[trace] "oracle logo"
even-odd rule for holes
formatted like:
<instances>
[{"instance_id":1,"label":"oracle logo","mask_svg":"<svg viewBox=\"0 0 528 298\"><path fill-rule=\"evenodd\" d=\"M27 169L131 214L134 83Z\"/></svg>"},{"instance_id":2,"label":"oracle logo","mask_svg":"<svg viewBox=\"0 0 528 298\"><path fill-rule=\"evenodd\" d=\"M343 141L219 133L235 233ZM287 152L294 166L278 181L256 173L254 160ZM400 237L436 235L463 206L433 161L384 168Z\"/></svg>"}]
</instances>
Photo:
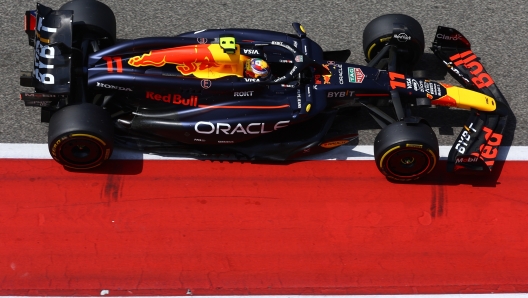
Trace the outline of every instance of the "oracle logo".
<instances>
[{"instance_id":1,"label":"oracle logo","mask_svg":"<svg viewBox=\"0 0 528 298\"><path fill-rule=\"evenodd\" d=\"M202 134L225 134L230 135L238 133L247 134L260 134L269 133L275 130L288 126L290 121L288 120L286 121L280 121L271 127L271 125L266 123L253 123L245 124L239 123L232 127L232 125L228 123L216 123L204 121L200 121L196 123L194 127L196 132Z\"/></svg>"}]
</instances>

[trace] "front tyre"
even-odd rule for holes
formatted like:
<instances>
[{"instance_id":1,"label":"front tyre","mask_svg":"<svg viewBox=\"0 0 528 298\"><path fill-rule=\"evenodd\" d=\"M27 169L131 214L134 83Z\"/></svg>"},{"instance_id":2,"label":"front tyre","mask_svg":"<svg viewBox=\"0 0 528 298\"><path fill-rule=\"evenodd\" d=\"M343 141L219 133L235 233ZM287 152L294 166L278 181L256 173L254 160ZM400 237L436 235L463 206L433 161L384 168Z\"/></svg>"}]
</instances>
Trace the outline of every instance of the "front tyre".
<instances>
[{"instance_id":1,"label":"front tyre","mask_svg":"<svg viewBox=\"0 0 528 298\"><path fill-rule=\"evenodd\" d=\"M374 152L376 164L380 172L390 179L400 181L409 181L418 179L430 173L436 166L439 156L439 151L438 142L436 136L430 127L424 123L414 123L396 122L382 129L375 139L374 148Z\"/></svg>"},{"instance_id":2,"label":"front tyre","mask_svg":"<svg viewBox=\"0 0 528 298\"><path fill-rule=\"evenodd\" d=\"M404 39L394 44L398 44L399 55L406 64L414 65L418 61L424 52L425 44L423 30L419 22L415 19L409 16L401 14L387 14L376 18L367 24L363 32L363 49L367 62L371 61L385 46L389 42L394 38L393 34L395 26L404 25L410 34L410 40Z\"/></svg>"},{"instance_id":3,"label":"front tyre","mask_svg":"<svg viewBox=\"0 0 528 298\"><path fill-rule=\"evenodd\" d=\"M48 136L48 145L51 156L58 162L64 166L69 168L82 170L87 169L94 168L100 165L110 157L113 149L113 125L110 117L107 112L100 107L92 104L79 104L65 107L54 113L50 120Z\"/></svg>"}]
</instances>

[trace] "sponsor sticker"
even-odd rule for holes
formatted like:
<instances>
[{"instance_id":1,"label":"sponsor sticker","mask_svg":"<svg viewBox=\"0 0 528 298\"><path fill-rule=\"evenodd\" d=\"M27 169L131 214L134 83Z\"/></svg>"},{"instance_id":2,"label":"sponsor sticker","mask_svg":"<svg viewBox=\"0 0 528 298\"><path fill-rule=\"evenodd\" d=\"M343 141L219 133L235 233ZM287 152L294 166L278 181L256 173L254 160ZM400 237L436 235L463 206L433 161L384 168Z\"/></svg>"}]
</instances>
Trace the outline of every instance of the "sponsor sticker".
<instances>
[{"instance_id":1,"label":"sponsor sticker","mask_svg":"<svg viewBox=\"0 0 528 298\"><path fill-rule=\"evenodd\" d=\"M243 53L245 54L256 55L260 55L260 52L256 49L243 49Z\"/></svg>"},{"instance_id":2,"label":"sponsor sticker","mask_svg":"<svg viewBox=\"0 0 528 298\"><path fill-rule=\"evenodd\" d=\"M299 89L297 89L297 108L299 108L299 110L302 106L302 99L301 90Z\"/></svg>"},{"instance_id":3,"label":"sponsor sticker","mask_svg":"<svg viewBox=\"0 0 528 298\"><path fill-rule=\"evenodd\" d=\"M393 36L397 41L402 42L406 42L410 40L411 38L411 36L406 35L408 34L402 33L398 33L400 34L394 34L394 36Z\"/></svg>"},{"instance_id":4,"label":"sponsor sticker","mask_svg":"<svg viewBox=\"0 0 528 298\"><path fill-rule=\"evenodd\" d=\"M160 101L177 105L193 106L196 107L198 106L198 96L191 95L189 98L184 98L182 95L178 94L158 94L154 92L148 91L147 90L145 98L156 101Z\"/></svg>"},{"instance_id":5,"label":"sponsor sticker","mask_svg":"<svg viewBox=\"0 0 528 298\"><path fill-rule=\"evenodd\" d=\"M201 86L203 89L207 89L211 87L212 83L210 80L202 80L201 82Z\"/></svg>"},{"instance_id":6,"label":"sponsor sticker","mask_svg":"<svg viewBox=\"0 0 528 298\"><path fill-rule=\"evenodd\" d=\"M350 142L350 140L340 140L336 141L331 141L323 143L320 146L327 149L332 148L338 147L346 144Z\"/></svg>"},{"instance_id":7,"label":"sponsor sticker","mask_svg":"<svg viewBox=\"0 0 528 298\"><path fill-rule=\"evenodd\" d=\"M238 92L234 92L234 97L249 97L253 96L253 92L255 91L240 91Z\"/></svg>"},{"instance_id":8,"label":"sponsor sticker","mask_svg":"<svg viewBox=\"0 0 528 298\"><path fill-rule=\"evenodd\" d=\"M268 123L252 123L246 124L238 123L233 127L234 124L226 123L216 123L204 121L200 121L195 124L194 128L196 133L203 134L231 135L240 133L243 134L262 134L269 133L275 130L282 128L287 127L290 121L286 120L287 121L279 121L273 125Z\"/></svg>"},{"instance_id":9,"label":"sponsor sticker","mask_svg":"<svg viewBox=\"0 0 528 298\"><path fill-rule=\"evenodd\" d=\"M333 91L327 92L327 98L342 98L349 97L349 93L348 89L347 91L341 91L335 92ZM350 94L354 94L352 93L350 93Z\"/></svg>"},{"instance_id":10,"label":"sponsor sticker","mask_svg":"<svg viewBox=\"0 0 528 298\"><path fill-rule=\"evenodd\" d=\"M130 88L125 87L110 85L111 84L106 84L98 82L96 82L96 86L102 88L112 89L122 91L134 91Z\"/></svg>"},{"instance_id":11,"label":"sponsor sticker","mask_svg":"<svg viewBox=\"0 0 528 298\"><path fill-rule=\"evenodd\" d=\"M457 33L458 34L452 35L447 35L439 33L439 34L436 35L437 38L452 41L456 41L460 39L461 41L464 37L463 36Z\"/></svg>"},{"instance_id":12,"label":"sponsor sticker","mask_svg":"<svg viewBox=\"0 0 528 298\"><path fill-rule=\"evenodd\" d=\"M362 83L365 77L365 76L361 69L360 68L348 67L348 74L349 82L352 83Z\"/></svg>"},{"instance_id":13,"label":"sponsor sticker","mask_svg":"<svg viewBox=\"0 0 528 298\"><path fill-rule=\"evenodd\" d=\"M338 65L334 66L338 68L338 76L339 84L343 84L344 83L343 74L343 68L342 64L336 64Z\"/></svg>"},{"instance_id":14,"label":"sponsor sticker","mask_svg":"<svg viewBox=\"0 0 528 298\"><path fill-rule=\"evenodd\" d=\"M480 159L476 156L463 156L461 157L457 157L455 161L456 164L461 163L477 163L479 160Z\"/></svg>"},{"instance_id":15,"label":"sponsor sticker","mask_svg":"<svg viewBox=\"0 0 528 298\"><path fill-rule=\"evenodd\" d=\"M460 154L464 154L469 144L470 144L471 136L478 132L477 131L473 126L473 122L468 126L464 126L464 130L461 134L455 147L455 148Z\"/></svg>"}]
</instances>

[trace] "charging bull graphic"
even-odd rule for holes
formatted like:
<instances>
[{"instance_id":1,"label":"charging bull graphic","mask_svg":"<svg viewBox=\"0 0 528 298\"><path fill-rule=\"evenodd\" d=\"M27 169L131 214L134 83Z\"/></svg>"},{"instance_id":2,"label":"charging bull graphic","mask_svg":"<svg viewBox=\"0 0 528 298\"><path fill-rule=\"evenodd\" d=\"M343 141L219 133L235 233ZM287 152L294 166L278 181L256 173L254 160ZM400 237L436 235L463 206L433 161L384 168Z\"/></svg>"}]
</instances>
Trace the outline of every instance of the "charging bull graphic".
<instances>
[{"instance_id":1,"label":"charging bull graphic","mask_svg":"<svg viewBox=\"0 0 528 298\"><path fill-rule=\"evenodd\" d=\"M329 68L329 64L322 64L322 65L328 72L328 74L323 74L325 75L318 74L314 75L315 83L316 84L331 84L331 72ZM323 81L321 81L321 76L323 79Z\"/></svg>"},{"instance_id":2,"label":"charging bull graphic","mask_svg":"<svg viewBox=\"0 0 528 298\"><path fill-rule=\"evenodd\" d=\"M175 64L177 69L184 76L193 75L198 78L207 79L212 79L232 75L243 77L243 69L244 63L249 57L240 54L238 46L236 53L232 54L224 53L223 49L217 44L199 44L195 45L181 46L176 47L156 50L152 50L147 54L132 57L128 60L128 64L135 67L144 67L148 66L161 67L167 64Z\"/></svg>"}]
</instances>

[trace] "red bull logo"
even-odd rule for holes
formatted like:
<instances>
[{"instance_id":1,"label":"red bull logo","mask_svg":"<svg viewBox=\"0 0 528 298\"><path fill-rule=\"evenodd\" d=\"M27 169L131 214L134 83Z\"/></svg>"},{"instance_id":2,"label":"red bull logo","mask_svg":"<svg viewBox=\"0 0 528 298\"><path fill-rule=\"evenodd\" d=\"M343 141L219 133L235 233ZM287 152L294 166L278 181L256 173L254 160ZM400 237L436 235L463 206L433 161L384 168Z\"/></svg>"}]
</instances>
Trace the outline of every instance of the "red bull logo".
<instances>
[{"instance_id":1,"label":"red bull logo","mask_svg":"<svg viewBox=\"0 0 528 298\"><path fill-rule=\"evenodd\" d=\"M243 64L249 57L240 54L238 51L234 54L226 54L218 44L196 44L156 50L153 50L148 53L138 56L131 57L128 61L129 65L135 67L143 67L148 66L161 67L170 64L176 65L176 69L184 76L193 75L198 78L207 79L212 79L230 75L235 75L243 77Z\"/></svg>"},{"instance_id":2,"label":"red bull logo","mask_svg":"<svg viewBox=\"0 0 528 298\"><path fill-rule=\"evenodd\" d=\"M315 83L316 84L330 84L331 75L314 75ZM322 78L323 80L320 79Z\"/></svg>"},{"instance_id":3,"label":"red bull logo","mask_svg":"<svg viewBox=\"0 0 528 298\"><path fill-rule=\"evenodd\" d=\"M181 105L197 107L198 96L190 96L190 98L184 98L179 94L167 94L163 95L161 94L157 94L154 92L147 91L146 94L146 98L149 99L157 101L161 101L178 105Z\"/></svg>"},{"instance_id":4,"label":"red bull logo","mask_svg":"<svg viewBox=\"0 0 528 298\"><path fill-rule=\"evenodd\" d=\"M323 67L327 70L329 74L323 75L318 74L314 75L315 83L316 84L330 84L331 78L331 73L329 68L329 64L322 64ZM323 79L321 82L321 78Z\"/></svg>"}]
</instances>

